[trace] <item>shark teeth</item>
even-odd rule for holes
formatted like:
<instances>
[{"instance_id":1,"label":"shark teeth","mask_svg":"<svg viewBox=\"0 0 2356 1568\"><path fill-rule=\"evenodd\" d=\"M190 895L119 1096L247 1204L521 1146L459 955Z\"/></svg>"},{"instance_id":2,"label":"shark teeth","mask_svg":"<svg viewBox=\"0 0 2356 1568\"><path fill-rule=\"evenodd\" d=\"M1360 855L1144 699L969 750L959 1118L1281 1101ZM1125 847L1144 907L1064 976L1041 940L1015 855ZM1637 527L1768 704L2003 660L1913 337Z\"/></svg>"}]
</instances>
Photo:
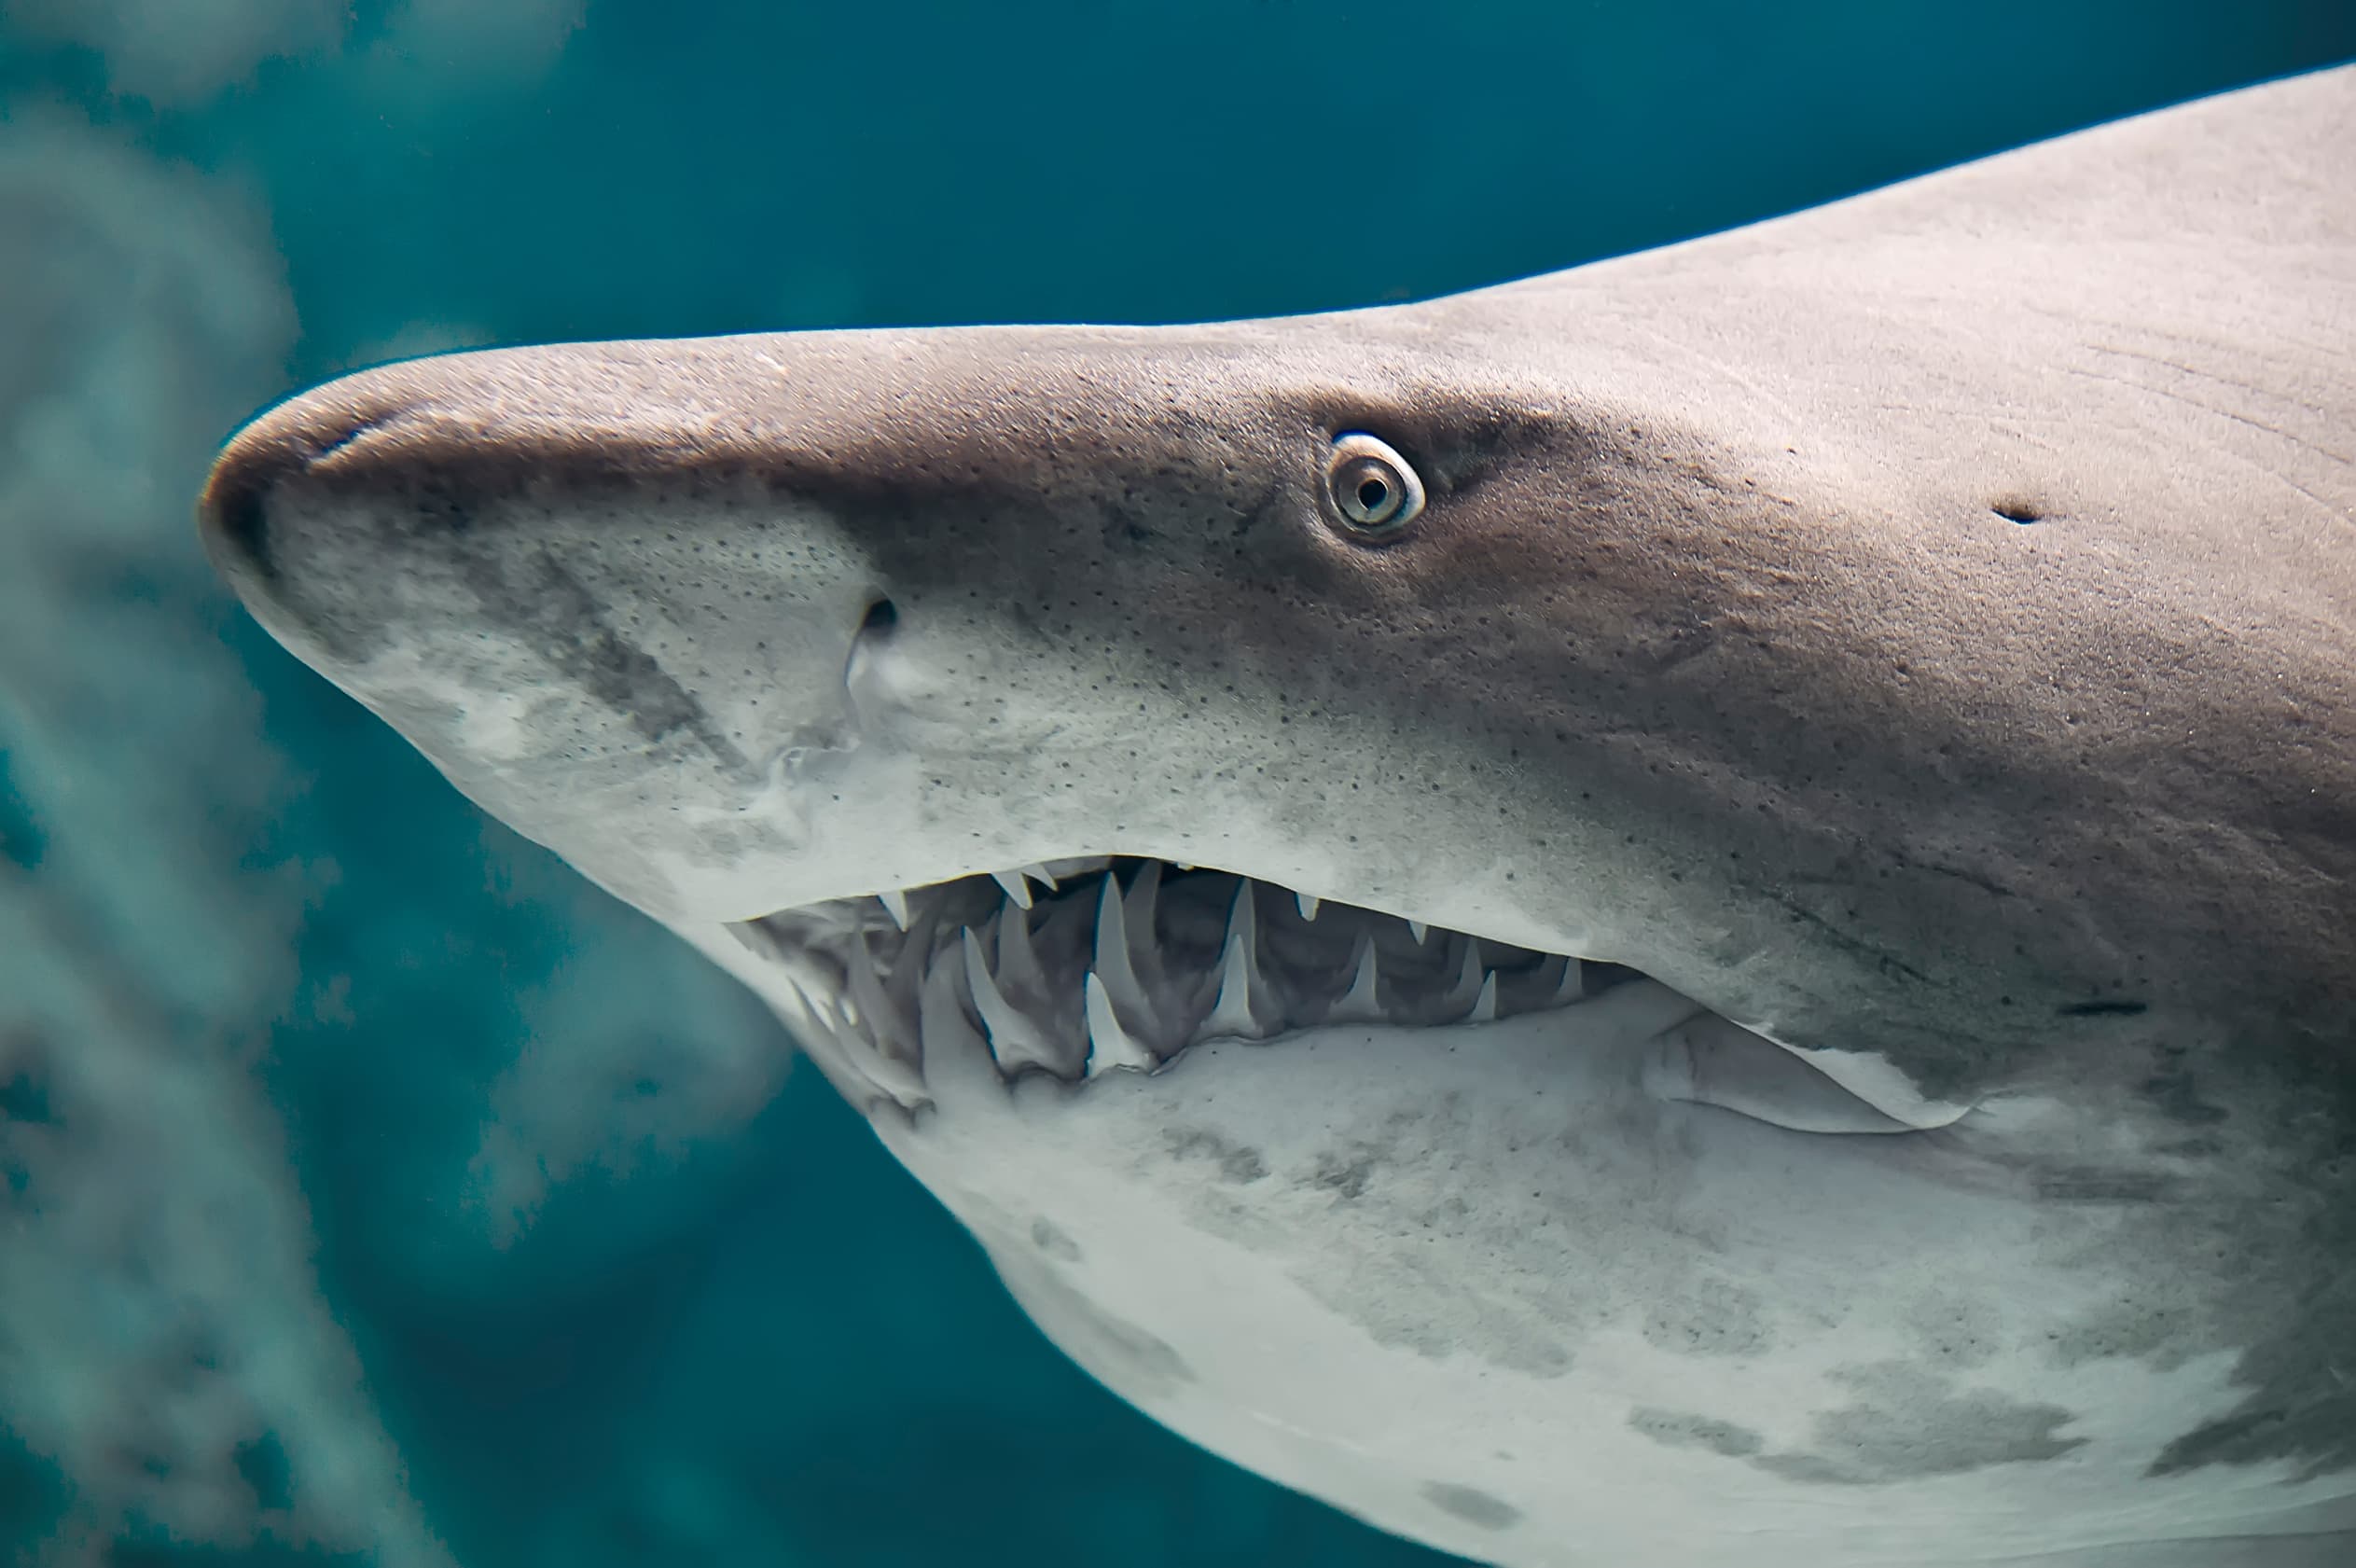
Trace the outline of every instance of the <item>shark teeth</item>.
<instances>
[{"instance_id":1,"label":"shark teeth","mask_svg":"<svg viewBox=\"0 0 2356 1568\"><path fill-rule=\"evenodd\" d=\"M1377 950L1370 935L1362 932L1357 941L1350 989L1334 1003L1326 1017L1333 1021L1383 1021L1386 1017L1379 999L1379 988Z\"/></svg>"},{"instance_id":2,"label":"shark teeth","mask_svg":"<svg viewBox=\"0 0 2356 1568\"><path fill-rule=\"evenodd\" d=\"M1458 1018L1465 1018L1479 1002L1487 980L1476 943L1467 942L1464 946L1455 983L1446 994L1444 1007Z\"/></svg>"},{"instance_id":3,"label":"shark teeth","mask_svg":"<svg viewBox=\"0 0 2356 1568\"><path fill-rule=\"evenodd\" d=\"M1212 1009L1199 1025L1202 1034L1250 1039L1264 1038L1282 1031L1285 1011L1257 963L1257 924L1253 882L1240 879L1230 908L1219 974L1218 989Z\"/></svg>"},{"instance_id":4,"label":"shark teeth","mask_svg":"<svg viewBox=\"0 0 2356 1568\"><path fill-rule=\"evenodd\" d=\"M1149 1070L1159 1063L1156 1053L1129 1035L1120 1023L1100 974L1090 971L1084 980L1084 1008L1089 1043L1085 1070L1089 1078L1117 1068Z\"/></svg>"},{"instance_id":5,"label":"shark teeth","mask_svg":"<svg viewBox=\"0 0 2356 1568\"><path fill-rule=\"evenodd\" d=\"M992 1055L1004 1074L1012 1076L1028 1068L1041 1068L1061 1076L1074 1075L1085 1064L1085 1056L1077 1042L1057 1037L1060 1032L1045 1027L1046 1020L1008 1000L982 955L980 944L969 926L961 932L966 980Z\"/></svg>"},{"instance_id":6,"label":"shark teeth","mask_svg":"<svg viewBox=\"0 0 2356 1568\"><path fill-rule=\"evenodd\" d=\"M744 943L785 971L804 1040L908 1105L924 1101L932 1054L971 1042L1002 1078L1037 1072L1074 1083L1118 1071L1156 1072L1197 1043L1218 1038L1258 1044L1327 1024L1460 1026L1580 1003L1594 988L1579 960L1511 948L1222 872L1155 860L1097 856L1033 863L990 875L789 909L735 928Z\"/></svg>"},{"instance_id":7,"label":"shark teeth","mask_svg":"<svg viewBox=\"0 0 2356 1568\"><path fill-rule=\"evenodd\" d=\"M1494 1021L1498 1017L1497 985L1494 971L1484 975L1480 990L1472 1008L1467 1015L1466 1021L1476 1022Z\"/></svg>"}]
</instances>

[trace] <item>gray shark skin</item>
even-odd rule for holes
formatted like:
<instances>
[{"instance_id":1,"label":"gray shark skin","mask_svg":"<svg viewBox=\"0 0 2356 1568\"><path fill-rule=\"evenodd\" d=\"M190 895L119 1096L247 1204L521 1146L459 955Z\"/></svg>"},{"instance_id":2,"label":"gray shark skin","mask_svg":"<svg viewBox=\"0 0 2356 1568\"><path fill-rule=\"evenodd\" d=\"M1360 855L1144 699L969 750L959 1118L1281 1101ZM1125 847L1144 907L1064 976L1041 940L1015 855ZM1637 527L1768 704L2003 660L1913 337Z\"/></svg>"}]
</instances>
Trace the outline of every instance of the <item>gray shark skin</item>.
<instances>
[{"instance_id":1,"label":"gray shark skin","mask_svg":"<svg viewBox=\"0 0 2356 1568\"><path fill-rule=\"evenodd\" d=\"M1499 288L1400 308L1221 326L838 332L473 352L352 375L270 410L230 441L201 507L206 548L266 628L411 740L471 798L672 927L764 994L892 1149L971 1229L1043 1329L1111 1388L1194 1441L1407 1537L1513 1568L1640 1563L1706 1568L2317 1568L2356 1561L2356 67L2150 115L1760 226Z\"/></svg>"}]
</instances>

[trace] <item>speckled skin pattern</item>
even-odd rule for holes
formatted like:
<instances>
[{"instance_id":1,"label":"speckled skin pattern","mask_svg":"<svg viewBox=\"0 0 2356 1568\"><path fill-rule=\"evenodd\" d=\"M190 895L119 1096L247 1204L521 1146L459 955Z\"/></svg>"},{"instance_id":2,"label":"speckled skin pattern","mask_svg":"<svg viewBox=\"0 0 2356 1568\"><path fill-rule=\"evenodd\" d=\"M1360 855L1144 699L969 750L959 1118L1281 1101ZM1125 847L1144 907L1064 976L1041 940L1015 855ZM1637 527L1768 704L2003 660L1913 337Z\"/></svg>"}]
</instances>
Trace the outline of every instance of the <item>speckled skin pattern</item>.
<instances>
[{"instance_id":1,"label":"speckled skin pattern","mask_svg":"<svg viewBox=\"0 0 2356 1568\"><path fill-rule=\"evenodd\" d=\"M1201 1444L1403 1533L1503 1565L2317 1568L2356 1561L2356 67L2130 120L1783 220L1502 288L1384 311L1206 326L879 331L487 351L339 380L256 420L226 451L202 511L207 546L265 627L409 736L460 788L792 1009L769 963L729 927L777 909L1067 855L1119 853L1211 865L1446 928L1628 965L1783 1047L1920 1131L1810 1134L1644 1090L1657 985L1479 1029L1324 1028L1267 1046L1201 1045L1157 1074L1005 1080L961 1016L925 1035L915 1090L819 1050L893 1149L971 1227L1046 1331L1114 1389ZM1419 468L1430 505L1398 539L1368 547L1335 525L1322 463L1342 431L1374 432Z\"/></svg>"}]
</instances>

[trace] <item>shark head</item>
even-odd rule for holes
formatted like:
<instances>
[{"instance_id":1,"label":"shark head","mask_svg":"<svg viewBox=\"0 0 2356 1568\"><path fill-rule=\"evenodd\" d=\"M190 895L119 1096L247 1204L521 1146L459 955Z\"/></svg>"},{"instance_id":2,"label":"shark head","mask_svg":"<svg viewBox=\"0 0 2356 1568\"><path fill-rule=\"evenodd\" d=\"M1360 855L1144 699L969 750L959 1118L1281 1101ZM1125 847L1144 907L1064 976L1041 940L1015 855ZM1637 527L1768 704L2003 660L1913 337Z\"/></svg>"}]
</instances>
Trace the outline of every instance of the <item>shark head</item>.
<instances>
[{"instance_id":1,"label":"shark head","mask_svg":"<svg viewBox=\"0 0 2356 1568\"><path fill-rule=\"evenodd\" d=\"M2042 1552L2052 1564L2174 1563L2340 1561L2356 1527L2356 578L2347 377L2351 220L2284 176L2221 197L2166 160L2186 146L2327 151L2356 113L2347 72L2108 131L1766 228L1505 288L1396 309L1213 326L867 331L498 350L386 366L270 410L230 441L201 507L208 550L269 631L411 740L468 797L681 934L763 993L896 1153L967 1223L1041 1325L1112 1387L1204 1445L1409 1535L1498 1562L1957 1563ZM2039 215L2078 214L2098 189L2128 231L2058 255ZM1989 211L2020 212L2033 244L1989 232Z\"/></svg>"}]
</instances>

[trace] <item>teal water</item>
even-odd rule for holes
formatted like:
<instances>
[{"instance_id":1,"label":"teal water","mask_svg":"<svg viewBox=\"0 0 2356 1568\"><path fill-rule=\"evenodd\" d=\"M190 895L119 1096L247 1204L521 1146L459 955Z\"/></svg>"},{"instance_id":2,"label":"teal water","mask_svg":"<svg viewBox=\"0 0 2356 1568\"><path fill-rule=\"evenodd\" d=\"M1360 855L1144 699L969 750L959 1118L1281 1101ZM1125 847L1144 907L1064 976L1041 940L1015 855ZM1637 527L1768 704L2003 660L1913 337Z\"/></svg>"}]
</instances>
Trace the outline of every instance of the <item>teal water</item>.
<instances>
[{"instance_id":1,"label":"teal water","mask_svg":"<svg viewBox=\"0 0 2356 1568\"><path fill-rule=\"evenodd\" d=\"M1330 308L1445 292L1722 228L2145 107L2356 55L2349 0L1591 4L810 5L540 0L0 0L0 1547L40 1563L373 1560L389 1564L1403 1564L1431 1558L1191 1450L1102 1394L1029 1330L964 1239L886 1159L759 1010L666 937L467 808L389 731L299 668L230 606L197 556L187 508L214 443L258 403L354 364L460 344L838 325L1036 319L1171 320Z\"/></svg>"}]
</instances>

